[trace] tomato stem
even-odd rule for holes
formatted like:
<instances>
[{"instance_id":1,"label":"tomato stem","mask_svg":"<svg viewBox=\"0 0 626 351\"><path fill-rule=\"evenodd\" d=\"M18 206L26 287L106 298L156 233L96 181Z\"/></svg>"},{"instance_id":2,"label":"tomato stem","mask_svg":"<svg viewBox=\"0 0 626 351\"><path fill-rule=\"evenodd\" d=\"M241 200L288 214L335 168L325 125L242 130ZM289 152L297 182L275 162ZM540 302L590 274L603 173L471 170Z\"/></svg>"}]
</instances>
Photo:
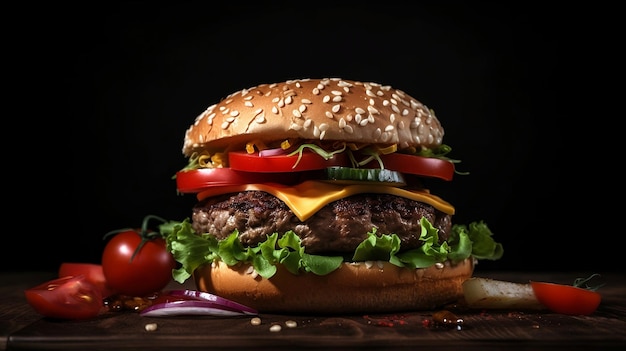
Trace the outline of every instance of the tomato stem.
<instances>
[{"instance_id":1,"label":"tomato stem","mask_svg":"<svg viewBox=\"0 0 626 351\"><path fill-rule=\"evenodd\" d=\"M139 234L141 238L141 242L137 247L130 259L130 263L145 244L147 242L161 236L160 231L149 231L148 226L150 220L153 219L160 221L164 223L168 222L166 220L158 216L154 215L147 215L144 219L142 223L141 232L137 234Z\"/></svg>"},{"instance_id":2,"label":"tomato stem","mask_svg":"<svg viewBox=\"0 0 626 351\"><path fill-rule=\"evenodd\" d=\"M145 243L149 241L163 236L160 231L150 231L148 227L150 220L157 220L163 223L167 223L167 220L155 215L148 215L144 217L140 232L132 228L127 228L115 230L109 232L104 235L103 239L107 239L109 236L123 232L129 231L133 231L137 233L141 238L141 242L137 247L130 259L130 263L145 244Z\"/></svg>"}]
</instances>

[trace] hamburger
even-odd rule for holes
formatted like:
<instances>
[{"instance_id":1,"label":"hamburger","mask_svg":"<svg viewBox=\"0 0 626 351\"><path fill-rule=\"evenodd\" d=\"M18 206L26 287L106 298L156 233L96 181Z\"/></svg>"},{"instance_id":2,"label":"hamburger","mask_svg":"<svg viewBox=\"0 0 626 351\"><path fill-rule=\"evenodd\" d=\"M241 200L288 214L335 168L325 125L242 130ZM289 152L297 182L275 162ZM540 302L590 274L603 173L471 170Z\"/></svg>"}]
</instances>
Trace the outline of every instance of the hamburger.
<instances>
[{"instance_id":1,"label":"hamburger","mask_svg":"<svg viewBox=\"0 0 626 351\"><path fill-rule=\"evenodd\" d=\"M484 222L473 222L468 225L453 223L454 206L431 192L425 184L429 181L451 181L456 173L455 165L458 161L448 157L451 148L443 143L444 129L433 111L404 91L376 83L333 78L292 80L255 86L232 93L199 114L185 133L182 151L189 163L175 175L177 192L198 197L189 217L171 227L166 238L169 248L180 265L173 278L180 282L193 278L197 288L269 313L312 313L321 314L386 312L434 309L462 298L462 283L472 276L476 262L481 259L497 260L502 256L502 246L493 240L492 233Z\"/></svg>"}]
</instances>

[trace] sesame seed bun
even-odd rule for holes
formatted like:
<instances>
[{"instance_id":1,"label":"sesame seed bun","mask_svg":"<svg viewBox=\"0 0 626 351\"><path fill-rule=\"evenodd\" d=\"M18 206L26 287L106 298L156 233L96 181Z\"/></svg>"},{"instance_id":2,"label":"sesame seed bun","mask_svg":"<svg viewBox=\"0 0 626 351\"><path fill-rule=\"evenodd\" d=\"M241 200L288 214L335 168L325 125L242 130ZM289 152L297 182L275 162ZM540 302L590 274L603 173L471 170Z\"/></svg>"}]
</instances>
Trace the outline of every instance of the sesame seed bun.
<instances>
[{"instance_id":1,"label":"sesame seed bun","mask_svg":"<svg viewBox=\"0 0 626 351\"><path fill-rule=\"evenodd\" d=\"M445 131L433 112L420 102L403 91L376 83L367 83L349 80L324 78L293 80L271 84L263 84L233 93L218 103L207 108L186 131L182 151L186 157L199 150L221 150L254 140L266 142L295 138L332 141L337 140L356 143L397 144L399 149L422 146L431 147L440 145Z\"/></svg>"},{"instance_id":2,"label":"sesame seed bun","mask_svg":"<svg viewBox=\"0 0 626 351\"><path fill-rule=\"evenodd\" d=\"M350 313L367 313L424 310L431 310L459 300L463 297L462 283L473 275L474 260L470 258L453 265L448 261L444 264L422 269L402 268L383 261L371 262L345 263L337 270L325 276L320 276L310 273L293 275L280 265L276 274L271 279L264 279L256 274L250 265L240 263L232 267L219 260L195 269L194 276L197 288L244 304L266 313L286 313L290 314L305 313L327 314Z\"/></svg>"}]
</instances>

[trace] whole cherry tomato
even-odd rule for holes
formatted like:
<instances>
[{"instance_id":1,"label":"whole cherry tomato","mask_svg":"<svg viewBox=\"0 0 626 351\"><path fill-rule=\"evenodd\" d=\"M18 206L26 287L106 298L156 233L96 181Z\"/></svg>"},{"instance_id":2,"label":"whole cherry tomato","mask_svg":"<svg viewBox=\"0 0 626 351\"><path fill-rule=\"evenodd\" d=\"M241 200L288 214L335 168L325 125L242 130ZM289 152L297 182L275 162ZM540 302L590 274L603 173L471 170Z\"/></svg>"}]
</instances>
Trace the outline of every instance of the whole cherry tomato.
<instances>
[{"instance_id":1,"label":"whole cherry tomato","mask_svg":"<svg viewBox=\"0 0 626 351\"><path fill-rule=\"evenodd\" d=\"M115 234L106 245L102 255L102 266L107 285L119 294L134 296L145 296L163 290L172 279L172 271L176 266L176 262L172 255L167 249L165 240L159 232L148 230L147 226L149 219L158 219L164 222L166 221L154 216L146 216L141 230L126 229L109 232L105 238L111 234Z\"/></svg>"}]
</instances>

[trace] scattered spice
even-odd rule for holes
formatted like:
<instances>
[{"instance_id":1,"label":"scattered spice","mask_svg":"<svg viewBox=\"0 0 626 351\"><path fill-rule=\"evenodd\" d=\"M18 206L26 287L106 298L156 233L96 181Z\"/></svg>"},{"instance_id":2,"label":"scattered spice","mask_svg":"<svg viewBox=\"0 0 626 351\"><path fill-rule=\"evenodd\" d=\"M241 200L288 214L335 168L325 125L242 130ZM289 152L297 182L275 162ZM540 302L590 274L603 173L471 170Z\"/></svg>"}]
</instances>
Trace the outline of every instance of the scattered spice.
<instances>
[{"instance_id":1,"label":"scattered spice","mask_svg":"<svg viewBox=\"0 0 626 351\"><path fill-rule=\"evenodd\" d=\"M396 315L380 317L372 317L368 315L364 315L363 318L367 320L368 324L372 324L377 326L392 327L396 325L404 325L408 324L405 316L401 315Z\"/></svg>"}]
</instances>

